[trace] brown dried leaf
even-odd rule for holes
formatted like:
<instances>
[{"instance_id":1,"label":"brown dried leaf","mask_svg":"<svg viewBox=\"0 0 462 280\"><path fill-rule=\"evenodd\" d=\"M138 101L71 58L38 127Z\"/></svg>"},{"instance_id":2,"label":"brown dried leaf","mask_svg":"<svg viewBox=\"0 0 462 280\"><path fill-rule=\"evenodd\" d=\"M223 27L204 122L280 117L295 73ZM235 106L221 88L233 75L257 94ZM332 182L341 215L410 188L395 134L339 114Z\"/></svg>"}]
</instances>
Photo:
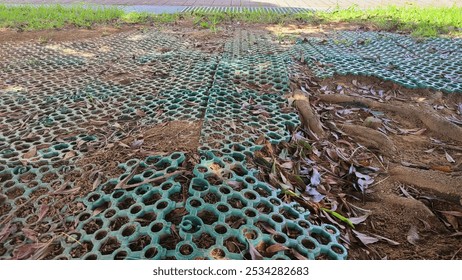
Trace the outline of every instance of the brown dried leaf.
<instances>
[{"instance_id":1,"label":"brown dried leaf","mask_svg":"<svg viewBox=\"0 0 462 280\"><path fill-rule=\"evenodd\" d=\"M109 202L106 203L102 205L103 206L98 207L93 210L92 216L95 216L101 213L107 209L108 207L109 209Z\"/></svg>"},{"instance_id":2,"label":"brown dried leaf","mask_svg":"<svg viewBox=\"0 0 462 280\"><path fill-rule=\"evenodd\" d=\"M299 253L297 250L291 249L291 253L299 260L307 260L307 258Z\"/></svg>"},{"instance_id":3,"label":"brown dried leaf","mask_svg":"<svg viewBox=\"0 0 462 280\"><path fill-rule=\"evenodd\" d=\"M259 222L258 225L262 227L269 233L275 235L273 234L277 234L277 231L273 229L273 228L269 226L264 222Z\"/></svg>"},{"instance_id":4,"label":"brown dried leaf","mask_svg":"<svg viewBox=\"0 0 462 280\"><path fill-rule=\"evenodd\" d=\"M438 211L444 214L452 215L453 216L462 218L462 212L458 211Z\"/></svg>"},{"instance_id":5,"label":"brown dried leaf","mask_svg":"<svg viewBox=\"0 0 462 280\"><path fill-rule=\"evenodd\" d=\"M405 197L410 199L414 199L414 197L413 197L401 186L400 185L400 189L402 193L403 193Z\"/></svg>"},{"instance_id":6,"label":"brown dried leaf","mask_svg":"<svg viewBox=\"0 0 462 280\"><path fill-rule=\"evenodd\" d=\"M43 246L38 248L38 249L30 258L30 259L35 260L39 260L43 259L51 253L52 253L54 248L53 249L54 240L51 240L51 241L47 243Z\"/></svg>"},{"instance_id":7,"label":"brown dried leaf","mask_svg":"<svg viewBox=\"0 0 462 280\"><path fill-rule=\"evenodd\" d=\"M169 178L177 176L185 173L185 171L181 170L183 171L177 171L161 176L149 179L145 179L144 181L138 183L126 185L126 184L133 176L128 180L121 184L122 180L118 185L116 185L115 189L121 189L119 188L126 189L130 189L146 184L154 184L168 180Z\"/></svg>"},{"instance_id":8,"label":"brown dried leaf","mask_svg":"<svg viewBox=\"0 0 462 280\"><path fill-rule=\"evenodd\" d=\"M114 127L119 129L123 127L118 123L116 121L113 125Z\"/></svg>"},{"instance_id":9,"label":"brown dried leaf","mask_svg":"<svg viewBox=\"0 0 462 280\"><path fill-rule=\"evenodd\" d=\"M235 123L232 119L231 122L230 126L233 131L236 131L237 128Z\"/></svg>"},{"instance_id":10,"label":"brown dried leaf","mask_svg":"<svg viewBox=\"0 0 462 280\"><path fill-rule=\"evenodd\" d=\"M264 118L269 118L271 116L266 110L262 109L260 109L252 111L253 116L254 115L258 115L266 117Z\"/></svg>"},{"instance_id":11,"label":"brown dried leaf","mask_svg":"<svg viewBox=\"0 0 462 280\"><path fill-rule=\"evenodd\" d=\"M452 172L452 168L449 166L439 165L437 166L431 166L430 168L433 170L440 171L448 173Z\"/></svg>"},{"instance_id":12,"label":"brown dried leaf","mask_svg":"<svg viewBox=\"0 0 462 280\"><path fill-rule=\"evenodd\" d=\"M333 149L327 148L326 151L327 155L333 160L336 161L338 160L338 156L336 151Z\"/></svg>"},{"instance_id":13,"label":"brown dried leaf","mask_svg":"<svg viewBox=\"0 0 462 280\"><path fill-rule=\"evenodd\" d=\"M445 214L444 215L444 216L451 226L456 230L458 230L459 226L459 224L457 218L451 215Z\"/></svg>"},{"instance_id":14,"label":"brown dried leaf","mask_svg":"<svg viewBox=\"0 0 462 280\"><path fill-rule=\"evenodd\" d=\"M379 241L380 240L376 238L365 234L357 231L356 230L352 230L355 236L362 244L366 245L375 243Z\"/></svg>"},{"instance_id":15,"label":"brown dried leaf","mask_svg":"<svg viewBox=\"0 0 462 280\"><path fill-rule=\"evenodd\" d=\"M282 251L289 250L289 248L280 244L276 244L269 246L266 250L267 253L271 254L276 253Z\"/></svg>"},{"instance_id":16,"label":"brown dried leaf","mask_svg":"<svg viewBox=\"0 0 462 280\"><path fill-rule=\"evenodd\" d=\"M293 162L289 161L287 162L286 162L282 164L281 163L281 167L286 168L284 169L289 169L289 170L293 168L294 164Z\"/></svg>"},{"instance_id":17,"label":"brown dried leaf","mask_svg":"<svg viewBox=\"0 0 462 280\"><path fill-rule=\"evenodd\" d=\"M37 223L41 221L45 216L47 213L49 209L49 206L45 204L42 204L41 209L40 207L38 218Z\"/></svg>"},{"instance_id":18,"label":"brown dried leaf","mask_svg":"<svg viewBox=\"0 0 462 280\"><path fill-rule=\"evenodd\" d=\"M94 182L93 181L92 190L94 190L100 185L102 180L101 178L101 174L102 173L98 172L97 173L96 177L97 176Z\"/></svg>"},{"instance_id":19,"label":"brown dried leaf","mask_svg":"<svg viewBox=\"0 0 462 280\"><path fill-rule=\"evenodd\" d=\"M76 152L72 151L68 151L64 156L63 159L66 160L76 156Z\"/></svg>"},{"instance_id":20,"label":"brown dried leaf","mask_svg":"<svg viewBox=\"0 0 462 280\"><path fill-rule=\"evenodd\" d=\"M364 215L363 216L355 217L350 217L348 218L351 222L352 223L356 225L357 225L363 222L369 217L370 213Z\"/></svg>"},{"instance_id":21,"label":"brown dried leaf","mask_svg":"<svg viewBox=\"0 0 462 280\"><path fill-rule=\"evenodd\" d=\"M24 160L25 159L28 159L34 157L37 153L37 149L34 145L28 152L23 155Z\"/></svg>"},{"instance_id":22,"label":"brown dried leaf","mask_svg":"<svg viewBox=\"0 0 462 280\"><path fill-rule=\"evenodd\" d=\"M69 182L64 182L61 187L54 192L53 193L53 194L60 195L69 195L76 194L80 191L81 187L67 189L67 183Z\"/></svg>"},{"instance_id":23,"label":"brown dried leaf","mask_svg":"<svg viewBox=\"0 0 462 280\"><path fill-rule=\"evenodd\" d=\"M131 147L125 144L126 143L118 142L117 144L122 147L125 148L129 148Z\"/></svg>"},{"instance_id":24,"label":"brown dried leaf","mask_svg":"<svg viewBox=\"0 0 462 280\"><path fill-rule=\"evenodd\" d=\"M13 259L18 260L27 259L33 255L34 255L35 252L44 246L44 243L34 243L30 244L26 244L18 247L13 251Z\"/></svg>"},{"instance_id":25,"label":"brown dried leaf","mask_svg":"<svg viewBox=\"0 0 462 280\"><path fill-rule=\"evenodd\" d=\"M235 189L238 189L243 187L243 183L241 182L236 181L232 180L228 180L226 183L230 186Z\"/></svg>"},{"instance_id":26,"label":"brown dried leaf","mask_svg":"<svg viewBox=\"0 0 462 280\"><path fill-rule=\"evenodd\" d=\"M135 112L136 115L140 117L145 117L146 115L147 114L143 111L139 109L136 109Z\"/></svg>"},{"instance_id":27,"label":"brown dried leaf","mask_svg":"<svg viewBox=\"0 0 462 280\"><path fill-rule=\"evenodd\" d=\"M462 213L457 211L438 211L441 212L446 219L450 224L456 231L459 229L459 225L458 218L456 217L462 218Z\"/></svg>"},{"instance_id":28,"label":"brown dried leaf","mask_svg":"<svg viewBox=\"0 0 462 280\"><path fill-rule=\"evenodd\" d=\"M400 245L400 243L388 238L384 237L380 235L374 234L372 234L373 236L378 238L379 240L383 240L389 243L390 245L394 245L395 246Z\"/></svg>"},{"instance_id":29,"label":"brown dried leaf","mask_svg":"<svg viewBox=\"0 0 462 280\"><path fill-rule=\"evenodd\" d=\"M144 142L144 139L137 139L139 140L134 140L131 144L131 148L133 149L137 149L141 147Z\"/></svg>"},{"instance_id":30,"label":"brown dried leaf","mask_svg":"<svg viewBox=\"0 0 462 280\"><path fill-rule=\"evenodd\" d=\"M418 240L420 239L417 228L415 225L412 225L407 234L406 238L409 243L413 245L417 245Z\"/></svg>"},{"instance_id":31,"label":"brown dried leaf","mask_svg":"<svg viewBox=\"0 0 462 280\"><path fill-rule=\"evenodd\" d=\"M11 223L10 223L6 225L5 225L0 233L0 243L3 243L10 235L11 234L15 233L17 229L17 226L15 225L11 225Z\"/></svg>"},{"instance_id":32,"label":"brown dried leaf","mask_svg":"<svg viewBox=\"0 0 462 280\"><path fill-rule=\"evenodd\" d=\"M8 198L6 195L2 194L0 194L0 206L4 204L7 200Z\"/></svg>"},{"instance_id":33,"label":"brown dried leaf","mask_svg":"<svg viewBox=\"0 0 462 280\"><path fill-rule=\"evenodd\" d=\"M25 236L26 237L31 240L35 242L38 242L38 237L37 239L38 233L31 229L27 228L23 228L22 231Z\"/></svg>"},{"instance_id":34,"label":"brown dried leaf","mask_svg":"<svg viewBox=\"0 0 462 280\"><path fill-rule=\"evenodd\" d=\"M249 245L249 252L251 256L252 260L263 260L263 256L259 253L250 241L250 240L246 238L247 241Z\"/></svg>"},{"instance_id":35,"label":"brown dried leaf","mask_svg":"<svg viewBox=\"0 0 462 280\"><path fill-rule=\"evenodd\" d=\"M90 124L96 126L101 126L106 124L108 122L106 121L90 120Z\"/></svg>"},{"instance_id":36,"label":"brown dried leaf","mask_svg":"<svg viewBox=\"0 0 462 280\"><path fill-rule=\"evenodd\" d=\"M258 139L257 139L255 143L258 145L261 145L266 142L266 140L264 134L261 134Z\"/></svg>"}]
</instances>

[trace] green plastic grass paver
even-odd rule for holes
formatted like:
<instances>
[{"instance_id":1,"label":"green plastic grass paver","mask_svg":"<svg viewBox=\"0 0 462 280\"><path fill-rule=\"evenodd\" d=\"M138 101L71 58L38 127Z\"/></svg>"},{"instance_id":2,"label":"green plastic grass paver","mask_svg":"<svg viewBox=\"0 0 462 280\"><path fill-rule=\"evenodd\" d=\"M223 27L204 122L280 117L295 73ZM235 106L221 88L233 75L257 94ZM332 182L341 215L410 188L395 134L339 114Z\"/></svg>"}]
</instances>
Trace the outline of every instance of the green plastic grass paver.
<instances>
[{"instance_id":1,"label":"green plastic grass paver","mask_svg":"<svg viewBox=\"0 0 462 280\"><path fill-rule=\"evenodd\" d=\"M265 259L327 258L346 259L347 251L339 242L339 231L332 225L315 225L310 222L308 210L295 203L287 204L281 200L281 191L257 179L257 171L247 168L246 160L262 147L258 139L262 135L274 144L290 141L292 130L300 124L296 111L288 106L285 94L290 92L289 68L295 59L303 59L319 77L352 74L378 77L411 88L428 88L450 92L461 92L462 62L461 40L435 39L416 41L405 36L386 33L362 32L339 32L331 34L327 39L308 38L289 48L272 42L267 35L239 30L233 39L225 44L223 53L211 55L203 53L184 40L153 31L138 31L78 42L54 44L5 44L0 50L0 96L0 192L8 198L0 210L4 217L15 212L10 222L18 228L0 247L0 258L12 258L14 249L25 239L20 229L33 227L43 230L44 240L52 235L48 230L57 224L74 229L57 239L54 259L250 259L249 243L262 251ZM70 192L79 186L75 178L84 171L98 168L95 164L79 165L78 161L107 141L116 142L128 137L130 130L125 127L143 126L147 127L173 120L203 121L198 152L202 159L194 168L188 185L178 173L186 160L186 154L179 152L120 161L118 167L122 175L102 180L94 189L76 201L83 208L58 220L56 215L39 217L42 206L55 203L59 197L54 194ZM265 249L275 244L286 246L286 250L268 254ZM61 205L60 214L68 213L74 205Z\"/></svg>"}]
</instances>

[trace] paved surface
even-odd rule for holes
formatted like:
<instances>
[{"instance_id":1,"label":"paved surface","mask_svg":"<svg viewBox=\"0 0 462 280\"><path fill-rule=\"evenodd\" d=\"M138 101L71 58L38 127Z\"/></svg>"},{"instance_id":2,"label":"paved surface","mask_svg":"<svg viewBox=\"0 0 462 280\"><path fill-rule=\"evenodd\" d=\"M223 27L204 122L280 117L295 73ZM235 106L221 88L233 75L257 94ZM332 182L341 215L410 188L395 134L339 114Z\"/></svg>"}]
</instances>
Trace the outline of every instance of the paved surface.
<instances>
[{"instance_id":1,"label":"paved surface","mask_svg":"<svg viewBox=\"0 0 462 280\"><path fill-rule=\"evenodd\" d=\"M89 0L85 1L79 0L0 0L0 3L17 4L48 4L52 3L69 4L86 2L87 3L111 5L141 5L164 6L216 6L239 7L298 7L322 9L340 7L345 8L353 5L357 5L362 8L374 7L393 4L396 5L403 5L409 3L414 3L420 6L450 6L455 5L462 6L462 0L413 0L409 1L395 0L307 0Z\"/></svg>"}]
</instances>

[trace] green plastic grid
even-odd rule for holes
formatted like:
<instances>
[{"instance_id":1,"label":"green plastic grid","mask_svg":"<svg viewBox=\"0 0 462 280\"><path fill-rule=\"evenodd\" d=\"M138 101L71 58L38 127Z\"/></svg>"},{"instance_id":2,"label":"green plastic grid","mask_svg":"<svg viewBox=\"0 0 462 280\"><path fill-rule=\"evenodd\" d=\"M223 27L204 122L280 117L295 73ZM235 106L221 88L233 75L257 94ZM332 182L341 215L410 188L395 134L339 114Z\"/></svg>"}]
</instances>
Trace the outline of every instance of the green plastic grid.
<instances>
[{"instance_id":1,"label":"green plastic grid","mask_svg":"<svg viewBox=\"0 0 462 280\"><path fill-rule=\"evenodd\" d=\"M109 127L117 122L134 121L142 125L180 119L204 119L199 152L204 158L194 169L194 176L188 186L176 175L160 183L139 185L130 190L113 190L137 166L142 168L127 184L139 184L143 179L163 176L176 171L186 158L182 153L140 159L132 159L119 165L125 174L101 183L96 189L81 200L87 209L78 215L67 217L65 222L77 225L76 231L60 241L58 259L82 258L87 259L140 259L249 258L249 242L263 252L265 259L295 259L294 251L309 259L324 258L345 259L347 251L338 241L339 231L331 225L316 226L309 222L309 212L298 205L281 203L280 191L257 179L255 171L246 168L246 158L262 147L257 144L258 135L264 135L274 144L289 140L289 130L300 124L297 115L288 105L283 95L289 92L288 66L293 56L303 57L319 75L354 74L381 76L407 86L458 89L459 83L453 81L460 73L459 41L432 40L424 42L413 42L400 35L345 32L336 34L326 42L313 38L289 49L271 42L265 35L239 31L233 40L226 44L222 57L205 55L173 37L143 31L76 43L65 43L52 48L37 44L11 45L0 50L0 58L11 54L11 61L0 60L4 97L0 101L0 176L1 190L8 198L1 211L8 214L32 196L39 198L12 222L21 225L33 223L47 194L64 183L70 172L81 172L74 163L87 152L79 143L96 143L105 137L96 133L98 126L81 127L97 117L106 120ZM3 244L2 258L10 258L13 250L21 240L21 233L16 233ZM290 248L275 254L267 254L263 248L278 243ZM32 146L38 146L36 154L25 161L25 157ZM451 83L438 76L443 70L449 72ZM399 63L392 64L391 56L400 57ZM166 242L175 235L181 239L172 243ZM147 115L140 119L136 110L142 110ZM46 217L40 223L49 224L55 222ZM64 161L66 153L73 151L73 157ZM126 69L139 69L126 77ZM68 83L61 82L67 70ZM381 47L388 57L380 57ZM199 240L210 240L205 245Z\"/></svg>"},{"instance_id":2,"label":"green plastic grid","mask_svg":"<svg viewBox=\"0 0 462 280\"><path fill-rule=\"evenodd\" d=\"M312 67L316 75L323 77L329 77L335 74L344 75L348 74L368 76L374 76L385 80L389 80L409 88L427 88L449 92L462 92L462 39L446 39L442 38L428 39L422 42L402 35L388 33L343 31L331 34L327 39L313 38L306 39L290 51L293 55L299 59L303 56L304 60Z\"/></svg>"}]
</instances>

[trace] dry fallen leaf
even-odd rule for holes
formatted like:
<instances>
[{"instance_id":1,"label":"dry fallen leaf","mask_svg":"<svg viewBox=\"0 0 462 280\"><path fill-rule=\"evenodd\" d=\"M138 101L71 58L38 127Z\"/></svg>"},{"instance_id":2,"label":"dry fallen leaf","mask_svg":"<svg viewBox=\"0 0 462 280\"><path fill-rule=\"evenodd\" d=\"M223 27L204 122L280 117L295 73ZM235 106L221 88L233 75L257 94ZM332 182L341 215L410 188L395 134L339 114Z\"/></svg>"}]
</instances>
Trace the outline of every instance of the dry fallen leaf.
<instances>
[{"instance_id":1,"label":"dry fallen leaf","mask_svg":"<svg viewBox=\"0 0 462 280\"><path fill-rule=\"evenodd\" d=\"M241 182L235 181L233 180L229 180L226 182L227 184L228 185L235 189L238 189L243 187L243 183Z\"/></svg>"},{"instance_id":2,"label":"dry fallen leaf","mask_svg":"<svg viewBox=\"0 0 462 280\"><path fill-rule=\"evenodd\" d=\"M27 259L33 255L36 251L44 246L42 243L33 243L31 244L25 244L18 247L13 251L13 259L18 260Z\"/></svg>"},{"instance_id":3,"label":"dry fallen leaf","mask_svg":"<svg viewBox=\"0 0 462 280\"><path fill-rule=\"evenodd\" d=\"M376 238L362 233L355 230L352 230L356 237L357 239L358 237L359 241L365 245L371 244L375 243L379 241L380 240Z\"/></svg>"},{"instance_id":4,"label":"dry fallen leaf","mask_svg":"<svg viewBox=\"0 0 462 280\"><path fill-rule=\"evenodd\" d=\"M445 155L448 162L455 163L455 160L451 157L453 156L450 156L445 150Z\"/></svg>"},{"instance_id":5,"label":"dry fallen leaf","mask_svg":"<svg viewBox=\"0 0 462 280\"><path fill-rule=\"evenodd\" d=\"M38 237L37 239L38 233L31 229L27 228L23 228L22 231L25 237L26 237L31 240L35 242L38 242Z\"/></svg>"},{"instance_id":6,"label":"dry fallen leaf","mask_svg":"<svg viewBox=\"0 0 462 280\"><path fill-rule=\"evenodd\" d=\"M299 253L297 250L291 249L290 252L291 253L297 258L295 259L302 260L307 260L307 258Z\"/></svg>"},{"instance_id":7,"label":"dry fallen leaf","mask_svg":"<svg viewBox=\"0 0 462 280\"><path fill-rule=\"evenodd\" d=\"M449 166L431 166L430 168L433 170L435 170L449 173L452 172L452 168Z\"/></svg>"},{"instance_id":8,"label":"dry fallen leaf","mask_svg":"<svg viewBox=\"0 0 462 280\"><path fill-rule=\"evenodd\" d=\"M92 188L93 191L97 189L96 188L100 185L102 180L101 175L101 174L102 173L98 172L97 171L96 178L93 183Z\"/></svg>"},{"instance_id":9,"label":"dry fallen leaf","mask_svg":"<svg viewBox=\"0 0 462 280\"><path fill-rule=\"evenodd\" d=\"M371 117L368 117L364 120L363 125L370 128L376 129L380 127L382 123L382 120L374 117L369 116Z\"/></svg>"},{"instance_id":10,"label":"dry fallen leaf","mask_svg":"<svg viewBox=\"0 0 462 280\"><path fill-rule=\"evenodd\" d=\"M131 148L134 149L140 148L144 142L144 139L137 139L139 140L134 140L131 144Z\"/></svg>"},{"instance_id":11,"label":"dry fallen leaf","mask_svg":"<svg viewBox=\"0 0 462 280\"><path fill-rule=\"evenodd\" d=\"M357 225L365 221L370 215L370 213L368 213L362 216L356 217L350 217L348 218L351 222L352 223L356 225Z\"/></svg>"},{"instance_id":12,"label":"dry fallen leaf","mask_svg":"<svg viewBox=\"0 0 462 280\"><path fill-rule=\"evenodd\" d=\"M453 228L453 229L457 231L459 227L458 219L454 216L449 214L445 214L443 213L444 216L449 223Z\"/></svg>"},{"instance_id":13,"label":"dry fallen leaf","mask_svg":"<svg viewBox=\"0 0 462 280\"><path fill-rule=\"evenodd\" d=\"M13 224L13 225L9 223L9 224L4 225L2 230L0 232L0 243L3 243L10 235L15 233L17 229L17 226Z\"/></svg>"},{"instance_id":14,"label":"dry fallen leaf","mask_svg":"<svg viewBox=\"0 0 462 280\"><path fill-rule=\"evenodd\" d=\"M415 225L412 225L407 234L406 238L409 243L413 245L417 245L418 240L420 239L417 228Z\"/></svg>"},{"instance_id":15,"label":"dry fallen leaf","mask_svg":"<svg viewBox=\"0 0 462 280\"><path fill-rule=\"evenodd\" d=\"M458 218L462 218L462 212L456 211L438 211L443 214L446 219L456 231L459 229L459 225Z\"/></svg>"},{"instance_id":16,"label":"dry fallen leaf","mask_svg":"<svg viewBox=\"0 0 462 280\"><path fill-rule=\"evenodd\" d=\"M129 148L131 147L125 144L126 143L118 142L117 144L122 147L125 148Z\"/></svg>"},{"instance_id":17,"label":"dry fallen leaf","mask_svg":"<svg viewBox=\"0 0 462 280\"><path fill-rule=\"evenodd\" d=\"M263 260L263 256L259 253L250 241L251 240L246 239L249 245L249 252L251 256L252 260Z\"/></svg>"},{"instance_id":18,"label":"dry fallen leaf","mask_svg":"<svg viewBox=\"0 0 462 280\"><path fill-rule=\"evenodd\" d=\"M40 209L39 212L38 218L37 222L39 222L44 218L47 213L49 209L49 206L46 204L42 204Z\"/></svg>"},{"instance_id":19,"label":"dry fallen leaf","mask_svg":"<svg viewBox=\"0 0 462 280\"><path fill-rule=\"evenodd\" d=\"M236 131L237 128L235 123L232 119L231 122L230 126L233 131Z\"/></svg>"},{"instance_id":20,"label":"dry fallen leaf","mask_svg":"<svg viewBox=\"0 0 462 280\"><path fill-rule=\"evenodd\" d=\"M28 152L23 155L24 160L25 159L28 159L33 157L35 156L37 152L37 149L34 145Z\"/></svg>"},{"instance_id":21,"label":"dry fallen leaf","mask_svg":"<svg viewBox=\"0 0 462 280\"><path fill-rule=\"evenodd\" d=\"M289 162L286 162L282 164L281 163L281 167L285 168L286 169L292 169L294 165L295 164L291 161L287 161Z\"/></svg>"},{"instance_id":22,"label":"dry fallen leaf","mask_svg":"<svg viewBox=\"0 0 462 280\"><path fill-rule=\"evenodd\" d=\"M90 120L90 123L91 125L100 126L104 125L108 122L106 121Z\"/></svg>"},{"instance_id":23,"label":"dry fallen leaf","mask_svg":"<svg viewBox=\"0 0 462 280\"><path fill-rule=\"evenodd\" d=\"M95 216L106 210L108 207L109 209L109 203L105 203L105 204L101 206L94 209L92 215Z\"/></svg>"},{"instance_id":24,"label":"dry fallen leaf","mask_svg":"<svg viewBox=\"0 0 462 280\"><path fill-rule=\"evenodd\" d=\"M276 253L282 251L288 250L289 248L280 244L276 244L269 246L266 250L267 253L271 254Z\"/></svg>"},{"instance_id":25,"label":"dry fallen leaf","mask_svg":"<svg viewBox=\"0 0 462 280\"><path fill-rule=\"evenodd\" d=\"M0 206L4 204L7 200L8 198L6 195L2 194L0 194Z\"/></svg>"},{"instance_id":26,"label":"dry fallen leaf","mask_svg":"<svg viewBox=\"0 0 462 280\"><path fill-rule=\"evenodd\" d=\"M312 175L310 179L310 185L314 187L318 186L321 182L321 176L319 172L314 167Z\"/></svg>"},{"instance_id":27,"label":"dry fallen leaf","mask_svg":"<svg viewBox=\"0 0 462 280\"><path fill-rule=\"evenodd\" d=\"M139 109L136 109L135 112L136 115L140 117L145 117L146 115L147 114L143 111Z\"/></svg>"},{"instance_id":28,"label":"dry fallen leaf","mask_svg":"<svg viewBox=\"0 0 462 280\"><path fill-rule=\"evenodd\" d=\"M68 151L64 156L63 159L66 160L76 156L76 152L72 151Z\"/></svg>"},{"instance_id":29,"label":"dry fallen leaf","mask_svg":"<svg viewBox=\"0 0 462 280\"><path fill-rule=\"evenodd\" d=\"M462 103L459 103L457 106L457 108L458 114L462 115Z\"/></svg>"}]
</instances>

